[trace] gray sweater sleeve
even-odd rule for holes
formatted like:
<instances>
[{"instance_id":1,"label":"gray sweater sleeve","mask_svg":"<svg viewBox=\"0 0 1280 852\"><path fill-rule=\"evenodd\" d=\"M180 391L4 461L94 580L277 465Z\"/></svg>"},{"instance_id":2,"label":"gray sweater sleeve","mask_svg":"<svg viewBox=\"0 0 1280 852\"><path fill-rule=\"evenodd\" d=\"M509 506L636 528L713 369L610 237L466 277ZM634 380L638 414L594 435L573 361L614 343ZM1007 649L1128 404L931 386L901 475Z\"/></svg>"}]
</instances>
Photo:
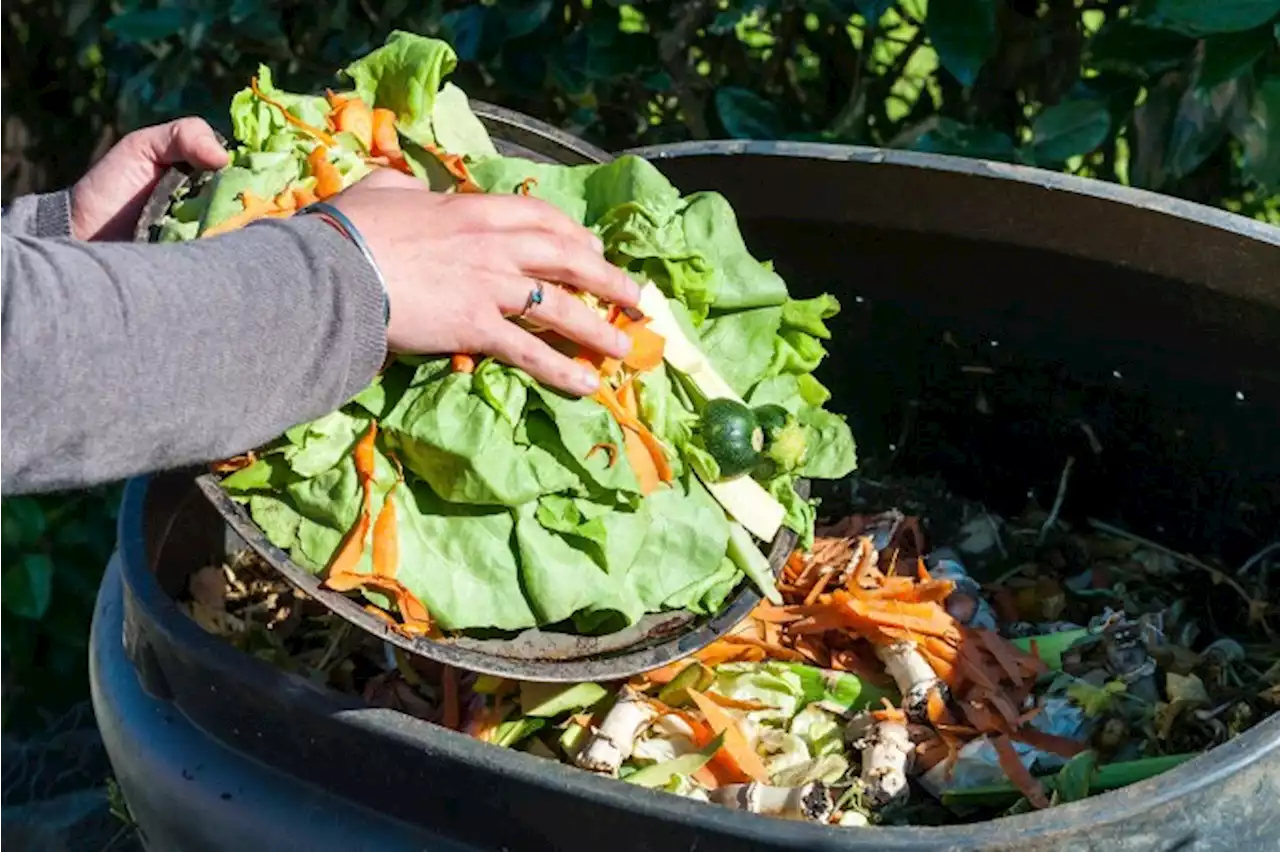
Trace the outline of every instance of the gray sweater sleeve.
<instances>
[{"instance_id":1,"label":"gray sweater sleeve","mask_svg":"<svg viewBox=\"0 0 1280 852\"><path fill-rule=\"evenodd\" d=\"M6 234L23 234L36 237L71 237L71 196L69 190L43 194L35 194L19 197L3 212L3 229Z\"/></svg>"},{"instance_id":2,"label":"gray sweater sleeve","mask_svg":"<svg viewBox=\"0 0 1280 852\"><path fill-rule=\"evenodd\" d=\"M57 219L57 203L20 198L4 216L2 253L2 489L5 494L87 486L147 472L232 456L266 442L289 427L338 408L372 379L385 357L384 301L376 276L355 246L317 216L265 222L223 236L181 244L86 243L41 237Z\"/></svg>"}]
</instances>

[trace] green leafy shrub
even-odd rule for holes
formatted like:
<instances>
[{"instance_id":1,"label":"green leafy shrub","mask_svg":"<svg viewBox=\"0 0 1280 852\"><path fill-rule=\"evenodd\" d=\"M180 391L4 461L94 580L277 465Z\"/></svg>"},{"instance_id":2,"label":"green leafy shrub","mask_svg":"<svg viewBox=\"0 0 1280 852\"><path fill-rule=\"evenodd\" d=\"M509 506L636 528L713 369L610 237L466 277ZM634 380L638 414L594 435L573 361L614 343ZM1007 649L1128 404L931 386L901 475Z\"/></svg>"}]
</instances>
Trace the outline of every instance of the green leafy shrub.
<instances>
[{"instance_id":1,"label":"green leafy shrub","mask_svg":"<svg viewBox=\"0 0 1280 852\"><path fill-rule=\"evenodd\" d=\"M0 577L0 604L3 608L2 635L4 683L4 727L40 727L84 698L87 693L87 654L90 620L98 585L114 544L119 488L108 488L63 495L4 499L1 518L3 528Z\"/></svg>"}]
</instances>

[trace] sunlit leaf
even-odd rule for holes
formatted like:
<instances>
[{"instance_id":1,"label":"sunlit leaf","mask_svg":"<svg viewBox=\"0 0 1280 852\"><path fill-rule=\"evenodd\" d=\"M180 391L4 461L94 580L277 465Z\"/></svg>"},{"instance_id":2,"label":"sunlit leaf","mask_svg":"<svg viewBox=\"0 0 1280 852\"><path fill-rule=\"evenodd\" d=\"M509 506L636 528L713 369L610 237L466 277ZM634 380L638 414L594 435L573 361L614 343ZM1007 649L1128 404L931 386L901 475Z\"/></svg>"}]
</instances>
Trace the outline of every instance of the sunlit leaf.
<instances>
[{"instance_id":1,"label":"sunlit leaf","mask_svg":"<svg viewBox=\"0 0 1280 852\"><path fill-rule=\"evenodd\" d=\"M1077 680L1066 689L1067 697L1078 706L1087 716L1094 717L1108 713L1115 705L1119 696L1127 691L1127 687L1122 681L1112 680L1100 688L1082 680Z\"/></svg>"},{"instance_id":2,"label":"sunlit leaf","mask_svg":"<svg viewBox=\"0 0 1280 852\"><path fill-rule=\"evenodd\" d=\"M996 0L949 0L930 4L926 21L926 31L942 65L963 85L968 86L974 83L983 65L995 52L998 43L997 8Z\"/></svg>"}]
</instances>

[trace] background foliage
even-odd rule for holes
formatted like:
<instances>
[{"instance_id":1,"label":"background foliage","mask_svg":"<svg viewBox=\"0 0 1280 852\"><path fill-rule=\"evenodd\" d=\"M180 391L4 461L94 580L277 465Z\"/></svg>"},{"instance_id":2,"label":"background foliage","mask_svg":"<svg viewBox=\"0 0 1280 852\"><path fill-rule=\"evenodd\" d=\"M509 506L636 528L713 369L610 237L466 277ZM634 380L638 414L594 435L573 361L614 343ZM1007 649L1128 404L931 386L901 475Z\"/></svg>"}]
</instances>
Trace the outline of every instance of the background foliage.
<instances>
[{"instance_id":1,"label":"background foliage","mask_svg":"<svg viewBox=\"0 0 1280 852\"><path fill-rule=\"evenodd\" d=\"M900 147L1032 164L1161 191L1280 223L1280 0L756 0L488 0L482 3L351 0L9 0L3 14L4 196L69 185L119 135L135 127L194 112L227 130L226 105L261 62L270 65L285 88L310 89L333 82L332 71L375 46L394 28L436 34L451 40L463 61L456 80L473 95L554 122L611 150L693 138L777 138ZM83 687L83 650L94 586L110 547L114 495L98 492L71 497L13 500L4 502L4 643L6 700L17 685L57 703Z\"/></svg>"}]
</instances>

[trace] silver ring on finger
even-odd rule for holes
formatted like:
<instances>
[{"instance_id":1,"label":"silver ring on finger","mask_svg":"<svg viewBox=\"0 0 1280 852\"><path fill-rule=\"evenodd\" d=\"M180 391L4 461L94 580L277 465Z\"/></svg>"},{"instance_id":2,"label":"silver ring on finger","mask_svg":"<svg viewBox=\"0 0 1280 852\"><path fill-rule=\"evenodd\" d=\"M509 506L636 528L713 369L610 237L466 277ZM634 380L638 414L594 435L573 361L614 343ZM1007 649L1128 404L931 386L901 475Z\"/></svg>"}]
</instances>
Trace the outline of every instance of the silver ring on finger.
<instances>
[{"instance_id":1,"label":"silver ring on finger","mask_svg":"<svg viewBox=\"0 0 1280 852\"><path fill-rule=\"evenodd\" d=\"M543 281L536 281L529 293L524 306L520 313L518 314L518 318L522 319L529 315L534 308L544 303L545 295L545 286Z\"/></svg>"}]
</instances>

